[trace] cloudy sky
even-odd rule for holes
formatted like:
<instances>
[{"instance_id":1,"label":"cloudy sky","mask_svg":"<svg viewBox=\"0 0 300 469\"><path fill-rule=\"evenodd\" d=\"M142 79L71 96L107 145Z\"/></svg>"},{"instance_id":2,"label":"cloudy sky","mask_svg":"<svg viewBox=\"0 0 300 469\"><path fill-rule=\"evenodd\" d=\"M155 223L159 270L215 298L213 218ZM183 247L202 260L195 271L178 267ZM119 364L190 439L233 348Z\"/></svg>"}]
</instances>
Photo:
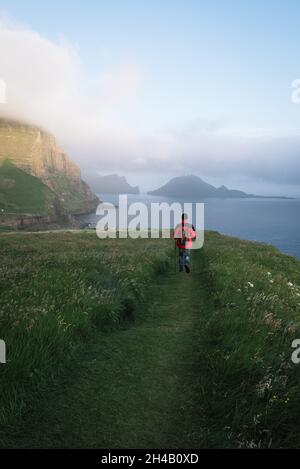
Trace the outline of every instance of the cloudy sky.
<instances>
[{"instance_id":1,"label":"cloudy sky","mask_svg":"<svg viewBox=\"0 0 300 469\"><path fill-rule=\"evenodd\" d=\"M30 0L0 0L0 77L7 85L5 104L0 104L0 115L31 121L53 132L72 158L78 162L84 171L97 170L103 173L116 172L127 175L132 184L140 183L143 189L153 188L175 175L194 173L213 183L265 194L300 195L300 107L290 97L298 90L292 88L293 81L300 77L299 45L300 41L300 5L299 1L259 0L246 1L242 0L163 0L140 1L136 0L68 0L45 2Z\"/></svg>"}]
</instances>

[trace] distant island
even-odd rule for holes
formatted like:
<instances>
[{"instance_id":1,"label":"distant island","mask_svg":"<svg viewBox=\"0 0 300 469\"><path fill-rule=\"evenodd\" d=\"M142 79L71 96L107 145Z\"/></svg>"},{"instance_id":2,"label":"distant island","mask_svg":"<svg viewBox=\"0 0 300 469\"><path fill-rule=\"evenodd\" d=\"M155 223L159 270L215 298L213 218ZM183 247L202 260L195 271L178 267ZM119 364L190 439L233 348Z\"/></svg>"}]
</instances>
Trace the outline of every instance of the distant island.
<instances>
[{"instance_id":1,"label":"distant island","mask_svg":"<svg viewBox=\"0 0 300 469\"><path fill-rule=\"evenodd\" d=\"M288 197L283 197L279 196L275 197L264 196L249 194L239 190L231 190L223 185L218 188L204 181L200 177L193 175L181 176L172 178L168 183L155 190L147 192L149 195L153 195L169 197L187 197L210 198L277 198L288 199Z\"/></svg>"},{"instance_id":2,"label":"distant island","mask_svg":"<svg viewBox=\"0 0 300 469\"><path fill-rule=\"evenodd\" d=\"M90 186L94 192L100 194L104 193L123 194L140 194L139 186L132 186L129 184L124 176L120 176L116 174L111 174L109 175L105 175L103 176L99 175L93 176L88 178L88 182Z\"/></svg>"}]
</instances>

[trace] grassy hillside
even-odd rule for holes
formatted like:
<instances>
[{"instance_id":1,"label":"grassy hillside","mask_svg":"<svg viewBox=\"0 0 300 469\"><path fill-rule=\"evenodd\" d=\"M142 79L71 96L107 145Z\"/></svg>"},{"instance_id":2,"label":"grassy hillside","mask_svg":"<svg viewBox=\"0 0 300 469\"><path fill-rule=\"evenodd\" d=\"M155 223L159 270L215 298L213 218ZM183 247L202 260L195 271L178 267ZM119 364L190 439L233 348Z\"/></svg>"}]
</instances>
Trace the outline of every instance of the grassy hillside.
<instances>
[{"instance_id":1,"label":"grassy hillside","mask_svg":"<svg viewBox=\"0 0 300 469\"><path fill-rule=\"evenodd\" d=\"M10 363L1 367L0 426L7 423L25 409L28 401L39 394L39 390L53 380L61 370L69 367L78 348L83 348L98 330L119 326L121 321L133 315L138 302L142 299L152 278L167 261L166 254L166 243L135 241L100 241L94 233L80 231L75 233L13 234L1 235L0 320L1 338L6 340Z\"/></svg>"},{"instance_id":2,"label":"grassy hillside","mask_svg":"<svg viewBox=\"0 0 300 469\"><path fill-rule=\"evenodd\" d=\"M206 444L211 447L300 447L300 427L297 417L300 407L300 365L295 365L291 360L293 340L300 338L300 261L279 252L275 247L254 243L210 233L206 238L205 247L202 252L203 267L207 273L206 279L209 298L214 300L214 307L205 318L199 341L199 376L201 391L198 400L199 407L205 415L207 430Z\"/></svg>"},{"instance_id":3,"label":"grassy hillside","mask_svg":"<svg viewBox=\"0 0 300 469\"><path fill-rule=\"evenodd\" d=\"M54 201L55 196L51 190L38 178L31 175L16 167L12 162L7 159L0 166L0 210L3 210L7 213L24 213L41 215L45 215L49 212L49 207Z\"/></svg>"},{"instance_id":4,"label":"grassy hillside","mask_svg":"<svg viewBox=\"0 0 300 469\"><path fill-rule=\"evenodd\" d=\"M74 232L1 234L0 323L1 336L7 343L9 363L0 367L1 388L0 405L0 445L6 447L138 447L294 447L300 444L300 431L297 415L300 408L300 368L291 361L292 341L300 337L300 261L282 254L274 247L223 236L213 232L207 233L203 250L192 252L192 275L174 273L172 241L164 240L99 240L93 232Z\"/></svg>"}]
</instances>

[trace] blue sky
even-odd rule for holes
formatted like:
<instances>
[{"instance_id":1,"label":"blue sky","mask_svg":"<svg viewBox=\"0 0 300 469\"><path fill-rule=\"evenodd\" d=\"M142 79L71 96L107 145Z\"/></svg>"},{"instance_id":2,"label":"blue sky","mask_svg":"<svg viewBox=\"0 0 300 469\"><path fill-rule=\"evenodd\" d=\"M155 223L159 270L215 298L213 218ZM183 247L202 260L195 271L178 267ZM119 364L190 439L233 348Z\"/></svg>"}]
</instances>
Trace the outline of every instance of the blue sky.
<instances>
[{"instance_id":1,"label":"blue sky","mask_svg":"<svg viewBox=\"0 0 300 469\"><path fill-rule=\"evenodd\" d=\"M300 73L299 45L300 41L300 30L299 26L300 2L264 1L212 1L208 2L194 1L105 1L56 1L47 2L10 0L1 2L2 8L43 35L53 40L63 37L78 45L86 74L86 78L92 80L94 75L119 62L131 61L140 65L147 75L144 97L156 119L153 125L164 125L185 119L189 120L200 116L212 118L224 117L234 126L298 129L300 125L300 111L290 104L290 84ZM180 113L180 118L174 118L174 112Z\"/></svg>"},{"instance_id":2,"label":"blue sky","mask_svg":"<svg viewBox=\"0 0 300 469\"><path fill-rule=\"evenodd\" d=\"M120 67L129 67L137 72L138 78L128 103L112 113L143 140L151 139L152 145L164 135L164 141L171 135L183 135L186 140L191 133L217 131L229 132L238 135L239 139L253 135L263 136L270 140L300 135L300 107L291 102L291 82L300 76L300 57L298 52L300 41L300 3L296 1L267 0L263 1L228 0L210 1L191 0L179 1L92 0L80 1L55 0L48 2L8 0L0 2L0 10L55 44L60 41L70 43L77 50L81 65L80 87L84 90L92 86L99 76L109 75ZM284 151L280 161L284 165ZM257 158L262 158L258 150ZM135 170L129 165L128 170Z\"/></svg>"}]
</instances>

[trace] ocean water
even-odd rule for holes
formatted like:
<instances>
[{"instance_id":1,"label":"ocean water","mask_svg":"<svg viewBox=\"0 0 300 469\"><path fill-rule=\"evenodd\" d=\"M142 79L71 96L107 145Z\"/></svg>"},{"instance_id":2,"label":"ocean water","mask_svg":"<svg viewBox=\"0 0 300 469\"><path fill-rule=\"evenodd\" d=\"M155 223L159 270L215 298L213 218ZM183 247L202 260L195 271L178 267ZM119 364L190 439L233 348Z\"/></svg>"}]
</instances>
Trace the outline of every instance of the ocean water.
<instances>
[{"instance_id":1,"label":"ocean water","mask_svg":"<svg viewBox=\"0 0 300 469\"><path fill-rule=\"evenodd\" d=\"M204 202L204 219L205 229L211 230L215 230L221 233L238 237L244 239L263 242L271 244L277 247L283 252L300 258L300 199L265 199L261 198L253 199L215 199L211 198L197 201L189 199L180 200L180 202ZM171 203L176 200L159 196L151 196L144 194L137 195L128 195L128 204L137 202L141 202L149 206L153 202L166 202ZM118 206L118 195L106 194L98 194L100 199L105 202L110 202ZM90 214L82 217L82 221L96 223L99 218L94 214Z\"/></svg>"}]
</instances>

